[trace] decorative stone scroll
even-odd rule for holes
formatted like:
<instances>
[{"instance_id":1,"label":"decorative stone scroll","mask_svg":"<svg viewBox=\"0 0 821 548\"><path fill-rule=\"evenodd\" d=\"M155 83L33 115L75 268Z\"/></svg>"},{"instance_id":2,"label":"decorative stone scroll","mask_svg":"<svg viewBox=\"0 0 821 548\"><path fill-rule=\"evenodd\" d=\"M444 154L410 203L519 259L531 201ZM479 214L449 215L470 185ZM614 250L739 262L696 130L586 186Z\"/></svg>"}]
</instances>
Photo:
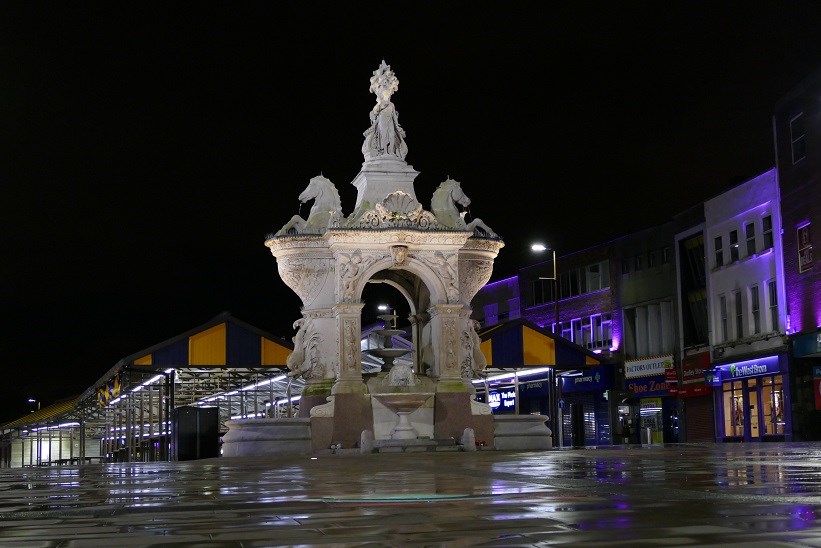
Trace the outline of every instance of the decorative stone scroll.
<instances>
[{"instance_id":1,"label":"decorative stone scroll","mask_svg":"<svg viewBox=\"0 0 821 548\"><path fill-rule=\"evenodd\" d=\"M352 228L367 228L374 229L397 228L408 228L429 229L438 227L435 217L432 213L425 211L420 203L407 193L401 191L397 191L388 195L381 203L377 203L374 208L364 213L355 224L349 226Z\"/></svg>"}]
</instances>

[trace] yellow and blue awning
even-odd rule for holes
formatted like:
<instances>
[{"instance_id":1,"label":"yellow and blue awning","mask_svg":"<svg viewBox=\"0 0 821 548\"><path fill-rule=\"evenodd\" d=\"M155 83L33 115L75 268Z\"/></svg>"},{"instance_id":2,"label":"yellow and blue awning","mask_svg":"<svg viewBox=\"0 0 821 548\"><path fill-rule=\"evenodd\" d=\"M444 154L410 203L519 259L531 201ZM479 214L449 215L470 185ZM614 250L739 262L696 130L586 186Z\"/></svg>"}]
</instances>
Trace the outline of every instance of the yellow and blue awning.
<instances>
[{"instance_id":1,"label":"yellow and blue awning","mask_svg":"<svg viewBox=\"0 0 821 548\"><path fill-rule=\"evenodd\" d=\"M292 344L282 339L271 336L250 325L224 314L219 316L210 322L138 353L125 360L136 366L149 366L155 368L176 367L285 367L287 356L292 352Z\"/></svg>"},{"instance_id":2,"label":"yellow and blue awning","mask_svg":"<svg viewBox=\"0 0 821 548\"><path fill-rule=\"evenodd\" d=\"M529 321L520 318L488 327L479 331L479 335L482 342L480 347L488 363L488 367L499 368L519 368L529 366L549 366L566 369L576 367L595 366L607 362L604 358L563 338L559 337Z\"/></svg>"}]
</instances>

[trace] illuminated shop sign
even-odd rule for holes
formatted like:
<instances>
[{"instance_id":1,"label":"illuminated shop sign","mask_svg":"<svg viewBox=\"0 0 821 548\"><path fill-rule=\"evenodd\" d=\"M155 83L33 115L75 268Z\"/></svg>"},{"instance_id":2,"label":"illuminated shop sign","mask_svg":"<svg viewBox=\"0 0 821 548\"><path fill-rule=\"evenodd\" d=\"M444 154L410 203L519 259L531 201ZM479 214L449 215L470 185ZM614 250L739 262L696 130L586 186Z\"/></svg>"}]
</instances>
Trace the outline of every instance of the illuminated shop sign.
<instances>
[{"instance_id":1,"label":"illuminated shop sign","mask_svg":"<svg viewBox=\"0 0 821 548\"><path fill-rule=\"evenodd\" d=\"M723 365L716 367L712 370L714 376L712 384L720 383L737 379L752 377L770 374L775 374L781 372L781 360L779 355L775 355L746 361Z\"/></svg>"},{"instance_id":2,"label":"illuminated shop sign","mask_svg":"<svg viewBox=\"0 0 821 548\"><path fill-rule=\"evenodd\" d=\"M648 359L637 360L625 362L625 379L663 375L665 370L673 367L673 362L672 355L667 355Z\"/></svg>"},{"instance_id":3,"label":"illuminated shop sign","mask_svg":"<svg viewBox=\"0 0 821 548\"><path fill-rule=\"evenodd\" d=\"M515 405L515 392L513 388L510 388L499 391L493 390L489 392L489 398L488 403L492 410L505 409L514 409Z\"/></svg>"},{"instance_id":4,"label":"illuminated shop sign","mask_svg":"<svg viewBox=\"0 0 821 548\"><path fill-rule=\"evenodd\" d=\"M635 394L645 396L654 396L667 395L668 391L668 385L664 374L651 377L647 377L631 380L626 383L626 388Z\"/></svg>"},{"instance_id":5,"label":"illuminated shop sign","mask_svg":"<svg viewBox=\"0 0 821 548\"><path fill-rule=\"evenodd\" d=\"M602 391L612 387L613 383L612 368L599 366L581 371L580 374L569 376L561 376L561 389L563 393L595 391Z\"/></svg>"}]
</instances>

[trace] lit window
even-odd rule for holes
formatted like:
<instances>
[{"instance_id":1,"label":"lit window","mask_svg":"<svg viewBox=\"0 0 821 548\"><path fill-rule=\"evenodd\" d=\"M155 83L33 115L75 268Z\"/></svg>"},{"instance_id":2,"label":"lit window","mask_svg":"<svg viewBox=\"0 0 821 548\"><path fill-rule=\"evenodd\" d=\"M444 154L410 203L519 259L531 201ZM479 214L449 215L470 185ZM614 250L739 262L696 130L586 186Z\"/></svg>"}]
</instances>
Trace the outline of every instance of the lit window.
<instances>
[{"instance_id":1,"label":"lit window","mask_svg":"<svg viewBox=\"0 0 821 548\"><path fill-rule=\"evenodd\" d=\"M721 327L721 341L724 342L729 340L728 327L728 314L726 296L722 294L719 298L720 307Z\"/></svg>"},{"instance_id":2,"label":"lit window","mask_svg":"<svg viewBox=\"0 0 821 548\"><path fill-rule=\"evenodd\" d=\"M742 295L741 291L735 291L735 319L736 339L740 339L744 337L743 320L743 312Z\"/></svg>"},{"instance_id":3,"label":"lit window","mask_svg":"<svg viewBox=\"0 0 821 548\"><path fill-rule=\"evenodd\" d=\"M813 261L811 237L811 225L808 223L797 228L797 240L799 273L802 273L811 269Z\"/></svg>"},{"instance_id":4,"label":"lit window","mask_svg":"<svg viewBox=\"0 0 821 548\"><path fill-rule=\"evenodd\" d=\"M731 230L729 239L730 249L730 263L735 262L739 260L739 253L738 234L738 230Z\"/></svg>"},{"instance_id":5,"label":"lit window","mask_svg":"<svg viewBox=\"0 0 821 548\"><path fill-rule=\"evenodd\" d=\"M758 286L752 286L750 290L751 305L751 309L753 321L754 334L758 334L761 333L760 311L759 296L759 290Z\"/></svg>"},{"instance_id":6,"label":"lit window","mask_svg":"<svg viewBox=\"0 0 821 548\"><path fill-rule=\"evenodd\" d=\"M714 240L715 264L716 268L723 266L724 262L723 257L723 244L721 236L716 236Z\"/></svg>"},{"instance_id":7,"label":"lit window","mask_svg":"<svg viewBox=\"0 0 821 548\"><path fill-rule=\"evenodd\" d=\"M755 226L752 222L745 225L746 248L747 256L751 256L756 253L755 236Z\"/></svg>"},{"instance_id":8,"label":"lit window","mask_svg":"<svg viewBox=\"0 0 821 548\"><path fill-rule=\"evenodd\" d=\"M763 249L769 249L773 247L772 219L771 215L763 216L762 222L763 242L764 244Z\"/></svg>"},{"instance_id":9,"label":"lit window","mask_svg":"<svg viewBox=\"0 0 821 548\"><path fill-rule=\"evenodd\" d=\"M771 279L768 283L768 287L769 305L770 313L771 331L776 332L779 330L778 303L778 299L776 281Z\"/></svg>"}]
</instances>

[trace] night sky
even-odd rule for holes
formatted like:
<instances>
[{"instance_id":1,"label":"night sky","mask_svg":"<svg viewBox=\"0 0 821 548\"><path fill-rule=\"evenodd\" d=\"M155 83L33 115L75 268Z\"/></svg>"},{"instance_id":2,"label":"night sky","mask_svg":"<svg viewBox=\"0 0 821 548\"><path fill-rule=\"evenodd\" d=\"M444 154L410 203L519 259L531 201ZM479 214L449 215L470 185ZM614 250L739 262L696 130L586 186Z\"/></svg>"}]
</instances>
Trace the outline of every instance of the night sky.
<instances>
[{"instance_id":1,"label":"night sky","mask_svg":"<svg viewBox=\"0 0 821 548\"><path fill-rule=\"evenodd\" d=\"M399 2L393 3L68 3L6 2L0 17L0 305L0 359L4 379L0 395L0 423L26 413L29 397L48 403L83 392L121 358L204 323L223 311L288 340L301 303L277 276L276 262L262 241L300 210L297 197L313 176L323 173L339 188L345 215L352 211L357 192L350 183L361 167L362 134L376 98L368 91L370 75L384 58L399 77L399 90L392 98L407 136L407 162L420 172L415 184L416 196L427 209L433 189L448 176L458 180L473 202L470 209L505 239L492 279L511 276L519 267L537 262L528 245L537 237L564 253L654 225L774 166L771 115L775 101L821 64L821 13L814 2L770 2L763 8L741 3L715 8L711 2L586 4L587 10L550 3Z\"/></svg>"}]
</instances>

